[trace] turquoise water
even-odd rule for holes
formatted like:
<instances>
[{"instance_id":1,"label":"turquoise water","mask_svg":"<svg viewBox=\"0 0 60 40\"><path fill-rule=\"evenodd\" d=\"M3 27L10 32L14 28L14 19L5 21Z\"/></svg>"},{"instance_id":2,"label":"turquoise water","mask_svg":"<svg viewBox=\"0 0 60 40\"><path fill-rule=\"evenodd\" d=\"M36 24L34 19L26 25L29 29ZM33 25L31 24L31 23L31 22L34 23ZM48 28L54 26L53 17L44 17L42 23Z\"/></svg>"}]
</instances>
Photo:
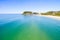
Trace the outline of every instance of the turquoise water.
<instances>
[{"instance_id":1,"label":"turquoise water","mask_svg":"<svg viewBox=\"0 0 60 40\"><path fill-rule=\"evenodd\" d=\"M5 15L0 14L0 40L60 40L60 21L58 20L53 19L41 16L26 16L18 14L3 14Z\"/></svg>"}]
</instances>

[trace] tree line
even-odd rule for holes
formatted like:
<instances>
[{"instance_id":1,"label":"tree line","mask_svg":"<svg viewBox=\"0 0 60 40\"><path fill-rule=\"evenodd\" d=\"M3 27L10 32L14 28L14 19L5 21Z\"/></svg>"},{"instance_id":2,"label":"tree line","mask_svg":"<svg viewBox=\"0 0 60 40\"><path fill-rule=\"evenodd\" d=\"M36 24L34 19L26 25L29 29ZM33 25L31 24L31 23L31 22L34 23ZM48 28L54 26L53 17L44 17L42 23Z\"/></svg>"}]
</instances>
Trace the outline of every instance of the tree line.
<instances>
[{"instance_id":1,"label":"tree line","mask_svg":"<svg viewBox=\"0 0 60 40\"><path fill-rule=\"evenodd\" d=\"M56 16L60 16L60 11L48 11L50 12L42 13L40 14L42 15L51 15Z\"/></svg>"}]
</instances>

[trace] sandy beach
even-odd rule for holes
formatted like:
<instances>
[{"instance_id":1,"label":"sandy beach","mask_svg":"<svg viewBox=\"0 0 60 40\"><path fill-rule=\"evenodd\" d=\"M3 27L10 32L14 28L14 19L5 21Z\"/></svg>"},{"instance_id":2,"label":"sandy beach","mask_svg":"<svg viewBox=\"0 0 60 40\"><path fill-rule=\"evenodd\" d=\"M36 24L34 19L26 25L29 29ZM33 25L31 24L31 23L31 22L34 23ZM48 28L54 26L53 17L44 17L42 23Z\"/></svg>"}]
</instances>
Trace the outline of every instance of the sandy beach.
<instances>
[{"instance_id":1,"label":"sandy beach","mask_svg":"<svg viewBox=\"0 0 60 40\"><path fill-rule=\"evenodd\" d=\"M60 20L60 16L56 16L46 15L41 15L39 16L49 17L47 18L52 18L56 20Z\"/></svg>"}]
</instances>

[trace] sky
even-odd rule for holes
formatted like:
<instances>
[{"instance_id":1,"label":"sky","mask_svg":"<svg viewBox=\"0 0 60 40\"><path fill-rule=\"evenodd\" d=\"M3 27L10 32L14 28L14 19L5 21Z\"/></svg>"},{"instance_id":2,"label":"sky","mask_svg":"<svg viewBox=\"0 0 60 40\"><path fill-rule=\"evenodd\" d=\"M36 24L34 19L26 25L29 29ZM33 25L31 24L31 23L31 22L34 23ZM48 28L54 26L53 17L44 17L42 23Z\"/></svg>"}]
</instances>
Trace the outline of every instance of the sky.
<instances>
[{"instance_id":1,"label":"sky","mask_svg":"<svg viewBox=\"0 0 60 40\"><path fill-rule=\"evenodd\" d=\"M23 13L25 11L29 11L38 12L42 13L41 12L54 11L59 11L60 9L60 0L0 0L0 14L4 14L9 13L7 14L12 13L12 14L19 13Z\"/></svg>"}]
</instances>

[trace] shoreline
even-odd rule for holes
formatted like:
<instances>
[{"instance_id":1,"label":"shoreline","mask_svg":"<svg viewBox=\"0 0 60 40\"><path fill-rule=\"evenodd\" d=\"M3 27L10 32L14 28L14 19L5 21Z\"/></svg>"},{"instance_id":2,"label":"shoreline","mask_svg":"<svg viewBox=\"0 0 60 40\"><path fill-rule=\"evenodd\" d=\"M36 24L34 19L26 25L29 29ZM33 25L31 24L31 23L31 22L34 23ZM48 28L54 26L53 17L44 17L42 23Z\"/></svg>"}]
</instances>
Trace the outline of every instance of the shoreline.
<instances>
[{"instance_id":1,"label":"shoreline","mask_svg":"<svg viewBox=\"0 0 60 40\"><path fill-rule=\"evenodd\" d=\"M38 16L42 16L50 18L57 20L60 20L60 17L58 16L46 15L40 15Z\"/></svg>"}]
</instances>

